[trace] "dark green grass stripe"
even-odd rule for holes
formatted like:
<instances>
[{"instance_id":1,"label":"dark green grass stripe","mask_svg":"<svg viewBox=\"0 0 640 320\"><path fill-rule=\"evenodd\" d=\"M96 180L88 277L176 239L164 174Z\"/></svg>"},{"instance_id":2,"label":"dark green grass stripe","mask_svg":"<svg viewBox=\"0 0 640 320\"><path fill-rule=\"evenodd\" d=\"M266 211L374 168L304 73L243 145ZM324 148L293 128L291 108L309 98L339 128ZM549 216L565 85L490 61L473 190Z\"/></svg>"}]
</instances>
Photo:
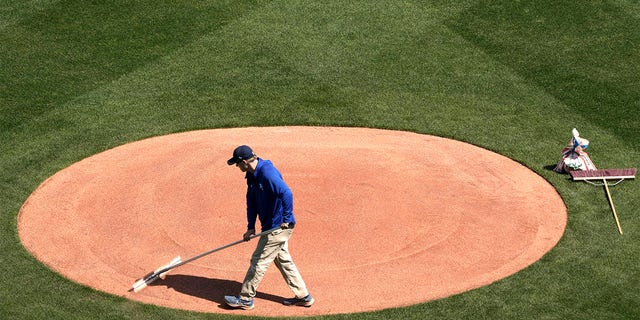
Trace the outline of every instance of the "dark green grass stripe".
<instances>
[{"instance_id":1,"label":"dark green grass stripe","mask_svg":"<svg viewBox=\"0 0 640 320\"><path fill-rule=\"evenodd\" d=\"M78 95L96 88L157 59L203 35L219 28L248 12L262 6L260 2L233 1L215 2L187 1L96 1L64 0L0 30L2 67L7 71L0 73L0 103L3 113L10 116L0 118L0 128L8 130L26 120L58 106Z\"/></svg>"},{"instance_id":2,"label":"dark green grass stripe","mask_svg":"<svg viewBox=\"0 0 640 320\"><path fill-rule=\"evenodd\" d=\"M640 134L640 40L640 19L608 1L506 1L481 1L458 16L450 25L467 39L527 79L570 107L571 111L588 119L600 127L609 129L634 148L638 148L636 137ZM570 122L571 114L549 114L549 116L566 117Z\"/></svg>"}]
</instances>

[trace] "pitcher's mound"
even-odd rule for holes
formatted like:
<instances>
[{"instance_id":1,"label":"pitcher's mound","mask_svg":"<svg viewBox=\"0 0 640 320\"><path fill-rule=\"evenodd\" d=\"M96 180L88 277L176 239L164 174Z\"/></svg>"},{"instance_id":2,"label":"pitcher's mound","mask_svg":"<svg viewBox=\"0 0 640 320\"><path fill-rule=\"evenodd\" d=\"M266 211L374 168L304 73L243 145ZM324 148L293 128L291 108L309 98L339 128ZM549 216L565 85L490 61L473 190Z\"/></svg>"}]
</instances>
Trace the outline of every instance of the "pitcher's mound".
<instances>
[{"instance_id":1,"label":"pitcher's mound","mask_svg":"<svg viewBox=\"0 0 640 320\"><path fill-rule=\"evenodd\" d=\"M73 281L134 300L168 307L207 312L275 316L295 316L360 312L415 304L470 290L509 276L535 262L554 246L562 235L567 221L566 207L552 186L529 169L501 155L465 143L437 137L406 132L357 128L302 127L272 127L205 130L162 136L127 144L84 159L50 177L30 196L19 215L19 234L26 248L42 262ZM184 259L240 239L246 228L244 175L237 168L226 164L235 146L248 143L261 158L272 160L294 192L294 211L298 222L289 249L317 303L310 308L282 306L281 301L292 294L273 265L260 286L253 311L230 310L224 306L224 295L237 295L256 241L243 243L205 257L171 271L166 278L137 293L128 292L135 280L180 255Z\"/></svg>"}]
</instances>

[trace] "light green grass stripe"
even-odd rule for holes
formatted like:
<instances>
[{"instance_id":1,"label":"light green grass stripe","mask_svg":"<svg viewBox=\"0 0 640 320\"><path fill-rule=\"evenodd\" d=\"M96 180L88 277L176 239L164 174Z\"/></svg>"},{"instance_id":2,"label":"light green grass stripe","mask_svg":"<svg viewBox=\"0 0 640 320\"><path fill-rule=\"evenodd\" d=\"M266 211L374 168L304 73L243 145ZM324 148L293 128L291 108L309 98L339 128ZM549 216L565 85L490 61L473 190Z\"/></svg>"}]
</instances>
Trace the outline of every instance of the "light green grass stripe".
<instances>
[{"instance_id":1,"label":"light green grass stripe","mask_svg":"<svg viewBox=\"0 0 640 320\"><path fill-rule=\"evenodd\" d=\"M0 29L2 29L15 24L26 16L30 16L35 12L39 11L56 4L59 0L3 0L0 4Z\"/></svg>"}]
</instances>

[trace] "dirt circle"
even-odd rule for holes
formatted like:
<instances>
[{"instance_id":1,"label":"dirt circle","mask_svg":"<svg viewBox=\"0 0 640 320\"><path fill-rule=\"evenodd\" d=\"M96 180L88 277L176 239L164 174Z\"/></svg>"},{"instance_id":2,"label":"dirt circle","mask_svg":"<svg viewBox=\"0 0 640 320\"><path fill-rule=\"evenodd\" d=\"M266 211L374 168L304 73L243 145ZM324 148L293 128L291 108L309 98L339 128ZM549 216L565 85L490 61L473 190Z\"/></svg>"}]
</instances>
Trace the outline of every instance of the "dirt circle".
<instances>
[{"instance_id":1,"label":"dirt circle","mask_svg":"<svg viewBox=\"0 0 640 320\"><path fill-rule=\"evenodd\" d=\"M46 265L73 281L133 300L174 308L206 312L277 316L299 316L358 312L410 305L448 296L492 283L513 274L538 260L561 239L567 220L566 207L553 187L531 170L503 156L469 144L438 137L407 132L359 128L309 127L269 127L204 130L172 134L130 143L86 158L53 175L33 192L19 213L19 235L25 247ZM244 197L246 185L240 170L225 164L235 146L248 143L260 157L274 161L294 193L294 209L298 223L290 243L291 253L317 302L312 308L284 307L280 301L292 295L274 266L268 270L255 301L256 308L250 311L230 310L223 305L224 294L237 294L256 242L242 243L177 268L164 279L137 293L128 292L135 280L180 255L184 259L240 239L246 227Z\"/></svg>"}]
</instances>

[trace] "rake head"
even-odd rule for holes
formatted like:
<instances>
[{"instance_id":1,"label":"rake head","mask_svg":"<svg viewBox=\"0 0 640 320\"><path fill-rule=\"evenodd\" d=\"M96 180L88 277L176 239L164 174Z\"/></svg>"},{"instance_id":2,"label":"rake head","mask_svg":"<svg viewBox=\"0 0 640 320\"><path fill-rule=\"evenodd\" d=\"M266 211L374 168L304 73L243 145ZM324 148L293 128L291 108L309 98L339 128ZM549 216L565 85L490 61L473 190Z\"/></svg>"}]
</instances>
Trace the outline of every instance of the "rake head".
<instances>
[{"instance_id":1,"label":"rake head","mask_svg":"<svg viewBox=\"0 0 640 320\"><path fill-rule=\"evenodd\" d=\"M628 168L624 169L605 169L599 170L577 171L571 171L570 174L574 181L579 180L598 180L607 179L611 180L618 179L634 179L637 171L637 169L633 168Z\"/></svg>"},{"instance_id":2,"label":"rake head","mask_svg":"<svg viewBox=\"0 0 640 320\"><path fill-rule=\"evenodd\" d=\"M142 278L138 280L134 283L129 291L138 292L146 287L150 284L155 281L159 278L161 279L165 279L167 273L181 262L181 258L178 256L171 261L167 264L160 267L154 271L149 273Z\"/></svg>"}]
</instances>

